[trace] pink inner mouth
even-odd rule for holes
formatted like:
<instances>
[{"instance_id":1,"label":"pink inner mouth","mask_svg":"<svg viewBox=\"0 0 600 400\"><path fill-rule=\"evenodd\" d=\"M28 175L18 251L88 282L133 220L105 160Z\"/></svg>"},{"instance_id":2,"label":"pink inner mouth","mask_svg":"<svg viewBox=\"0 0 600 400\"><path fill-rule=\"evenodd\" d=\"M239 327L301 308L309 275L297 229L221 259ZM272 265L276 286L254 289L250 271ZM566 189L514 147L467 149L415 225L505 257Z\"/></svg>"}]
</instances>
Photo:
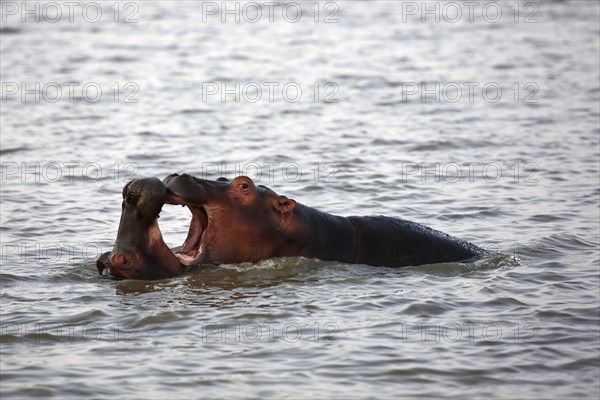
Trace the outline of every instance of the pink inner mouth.
<instances>
[{"instance_id":1,"label":"pink inner mouth","mask_svg":"<svg viewBox=\"0 0 600 400\"><path fill-rule=\"evenodd\" d=\"M188 209L192 212L192 219L190 223L190 226L187 237L179 251L174 255L179 258L180 262L187 265L194 263L202 254L204 249L203 248L202 238L208 224L208 216L203 207L199 207L188 205Z\"/></svg>"}]
</instances>

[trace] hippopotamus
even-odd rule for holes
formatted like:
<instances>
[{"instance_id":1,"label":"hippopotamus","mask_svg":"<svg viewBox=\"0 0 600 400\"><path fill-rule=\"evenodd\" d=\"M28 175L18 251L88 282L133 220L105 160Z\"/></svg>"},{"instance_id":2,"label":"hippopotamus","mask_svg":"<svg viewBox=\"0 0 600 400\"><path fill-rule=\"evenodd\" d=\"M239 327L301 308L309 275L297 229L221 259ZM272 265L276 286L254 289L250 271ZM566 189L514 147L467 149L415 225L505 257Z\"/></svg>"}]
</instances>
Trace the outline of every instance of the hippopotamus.
<instances>
[{"instance_id":1,"label":"hippopotamus","mask_svg":"<svg viewBox=\"0 0 600 400\"><path fill-rule=\"evenodd\" d=\"M277 193L265 186L256 184L249 177L239 176L232 180L220 178L215 181L202 179L186 174L171 174L162 181L156 178L148 178L131 181L123 189L122 213L114 249L100 256L96 264L101 275L105 272L115 278L160 279L176 276L191 265L253 262L275 257L304 257L353 264L364 264L372 266L399 267L448 262L459 262L472 260L484 254L482 249L472 244L420 224L402 219L383 216L339 216L320 211ZM183 205L190 210L192 215L188 235L180 249L171 251L163 240L157 221L163 204Z\"/></svg>"}]
</instances>

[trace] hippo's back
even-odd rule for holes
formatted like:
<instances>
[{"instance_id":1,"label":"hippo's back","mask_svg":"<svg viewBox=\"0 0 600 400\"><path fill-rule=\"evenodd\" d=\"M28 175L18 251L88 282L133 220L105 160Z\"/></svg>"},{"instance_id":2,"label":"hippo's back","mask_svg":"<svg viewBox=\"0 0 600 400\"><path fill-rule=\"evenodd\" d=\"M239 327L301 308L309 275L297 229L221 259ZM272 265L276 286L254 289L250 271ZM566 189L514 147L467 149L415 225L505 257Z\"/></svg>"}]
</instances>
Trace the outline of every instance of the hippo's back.
<instances>
[{"instance_id":1,"label":"hippo's back","mask_svg":"<svg viewBox=\"0 0 600 400\"><path fill-rule=\"evenodd\" d=\"M483 250L472 244L415 222L383 216L377 216L357 217L353 216L348 218L354 225L358 232L359 238L358 247L356 255L356 262L376 266L398 267L437 263L462 261L483 255Z\"/></svg>"}]
</instances>

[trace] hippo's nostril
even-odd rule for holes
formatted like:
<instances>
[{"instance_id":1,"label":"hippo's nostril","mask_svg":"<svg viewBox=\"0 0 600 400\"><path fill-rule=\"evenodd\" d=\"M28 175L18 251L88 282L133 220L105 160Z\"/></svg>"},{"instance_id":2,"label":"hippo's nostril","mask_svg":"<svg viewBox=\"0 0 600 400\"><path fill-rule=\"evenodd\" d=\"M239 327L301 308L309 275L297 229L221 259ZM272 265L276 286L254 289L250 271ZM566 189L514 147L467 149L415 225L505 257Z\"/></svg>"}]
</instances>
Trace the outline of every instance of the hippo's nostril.
<instances>
[{"instance_id":1,"label":"hippo's nostril","mask_svg":"<svg viewBox=\"0 0 600 400\"><path fill-rule=\"evenodd\" d=\"M117 269L126 269L130 267L131 265L131 261L127 255L123 253L119 252L117 253L112 255L110 262L111 266Z\"/></svg>"},{"instance_id":2,"label":"hippo's nostril","mask_svg":"<svg viewBox=\"0 0 600 400\"><path fill-rule=\"evenodd\" d=\"M122 269L126 269L130 267L131 264L129 258L128 258L125 256L124 256L121 263L121 267Z\"/></svg>"}]
</instances>

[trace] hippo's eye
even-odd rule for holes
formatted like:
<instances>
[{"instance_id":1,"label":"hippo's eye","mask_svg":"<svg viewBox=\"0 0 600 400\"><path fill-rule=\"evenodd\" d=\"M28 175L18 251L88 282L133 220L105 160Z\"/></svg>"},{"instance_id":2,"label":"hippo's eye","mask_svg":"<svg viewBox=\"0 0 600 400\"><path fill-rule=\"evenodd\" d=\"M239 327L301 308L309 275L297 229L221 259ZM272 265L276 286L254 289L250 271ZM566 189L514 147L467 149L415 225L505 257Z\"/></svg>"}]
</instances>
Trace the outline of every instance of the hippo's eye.
<instances>
[{"instance_id":1,"label":"hippo's eye","mask_svg":"<svg viewBox=\"0 0 600 400\"><path fill-rule=\"evenodd\" d=\"M240 189L242 189L244 191L248 191L250 187L247 183L244 182L239 185Z\"/></svg>"}]
</instances>

